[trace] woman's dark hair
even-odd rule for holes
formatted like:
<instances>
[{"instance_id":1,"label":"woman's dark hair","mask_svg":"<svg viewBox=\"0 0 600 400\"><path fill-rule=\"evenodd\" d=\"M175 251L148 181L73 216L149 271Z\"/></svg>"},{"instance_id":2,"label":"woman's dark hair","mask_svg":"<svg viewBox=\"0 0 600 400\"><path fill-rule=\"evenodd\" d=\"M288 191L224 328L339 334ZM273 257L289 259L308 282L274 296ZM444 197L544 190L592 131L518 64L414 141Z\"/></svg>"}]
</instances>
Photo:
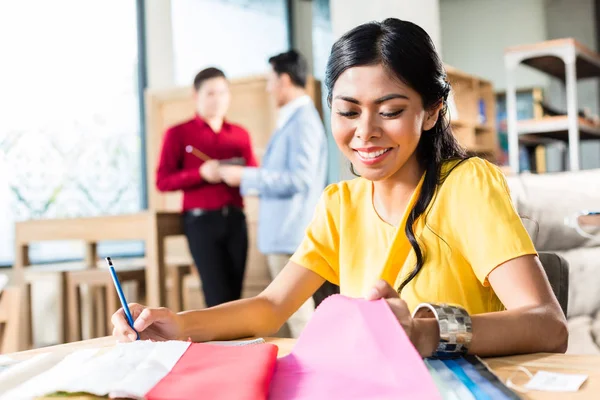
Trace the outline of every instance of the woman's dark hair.
<instances>
[{"instance_id":1,"label":"woman's dark hair","mask_svg":"<svg viewBox=\"0 0 600 400\"><path fill-rule=\"evenodd\" d=\"M226 77L223 71L217 68L209 67L198 72L194 79L193 85L196 92L198 91L204 82L210 79L217 78L226 78Z\"/></svg>"},{"instance_id":2,"label":"woman's dark hair","mask_svg":"<svg viewBox=\"0 0 600 400\"><path fill-rule=\"evenodd\" d=\"M443 103L437 122L433 128L422 133L416 152L418 162L425 172L424 180L418 197L407 218L405 233L416 255L416 267L403 281L398 289L399 293L418 273L424 265L424 252L414 234L414 222L425 213L433 199L437 189L443 182L447 174L442 175L441 167L444 162L450 160L465 160L467 156L464 150L458 143L452 133L447 114L447 99L451 89L442 62L437 53L431 39L423 29L413 23L393 18L389 18L381 22L366 23L355 28L345 34L333 45L328 62L325 81L328 91L328 101L331 106L332 91L336 81L343 72L350 68L361 66L381 64L390 74L404 83L420 94L425 109L431 109Z\"/></svg>"}]
</instances>

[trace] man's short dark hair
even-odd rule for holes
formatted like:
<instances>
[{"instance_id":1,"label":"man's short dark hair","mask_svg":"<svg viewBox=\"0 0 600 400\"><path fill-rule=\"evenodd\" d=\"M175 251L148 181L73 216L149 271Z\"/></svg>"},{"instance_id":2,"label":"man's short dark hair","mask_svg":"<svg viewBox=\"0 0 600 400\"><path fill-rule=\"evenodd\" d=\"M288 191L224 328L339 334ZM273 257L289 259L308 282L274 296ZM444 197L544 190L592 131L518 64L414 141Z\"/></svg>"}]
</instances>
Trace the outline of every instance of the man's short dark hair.
<instances>
[{"instance_id":1,"label":"man's short dark hair","mask_svg":"<svg viewBox=\"0 0 600 400\"><path fill-rule=\"evenodd\" d=\"M209 67L201 71L195 76L193 85L195 90L198 91L204 82L210 79L217 78L221 77L227 79L223 71L217 68Z\"/></svg>"},{"instance_id":2,"label":"man's short dark hair","mask_svg":"<svg viewBox=\"0 0 600 400\"><path fill-rule=\"evenodd\" d=\"M303 88L306 86L308 73L308 65L306 59L298 52L294 50L289 51L272 57L267 61L272 65L273 69L278 75L287 74L295 86Z\"/></svg>"}]
</instances>

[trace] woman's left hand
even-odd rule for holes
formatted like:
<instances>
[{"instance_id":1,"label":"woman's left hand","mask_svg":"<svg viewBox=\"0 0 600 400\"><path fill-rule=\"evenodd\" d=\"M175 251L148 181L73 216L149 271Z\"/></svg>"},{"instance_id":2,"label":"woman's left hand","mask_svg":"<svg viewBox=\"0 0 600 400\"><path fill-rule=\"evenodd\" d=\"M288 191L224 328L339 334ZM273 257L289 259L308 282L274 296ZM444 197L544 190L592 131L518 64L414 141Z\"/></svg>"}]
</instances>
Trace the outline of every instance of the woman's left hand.
<instances>
[{"instance_id":1,"label":"woman's left hand","mask_svg":"<svg viewBox=\"0 0 600 400\"><path fill-rule=\"evenodd\" d=\"M422 357L429 357L437 347L439 342L439 328L435 318L412 318L411 314L406 302L400 298L396 290L388 283L384 280L379 280L370 291L366 297L367 300L374 300L385 299L398 321L415 347Z\"/></svg>"}]
</instances>

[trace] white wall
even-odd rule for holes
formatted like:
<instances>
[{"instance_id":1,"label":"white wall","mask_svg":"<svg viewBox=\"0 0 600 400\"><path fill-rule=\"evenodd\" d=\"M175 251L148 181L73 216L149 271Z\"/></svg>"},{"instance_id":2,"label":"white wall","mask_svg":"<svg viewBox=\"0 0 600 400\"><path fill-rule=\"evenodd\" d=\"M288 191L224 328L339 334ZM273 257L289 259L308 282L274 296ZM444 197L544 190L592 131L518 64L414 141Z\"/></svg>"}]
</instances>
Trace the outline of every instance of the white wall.
<instances>
[{"instance_id":1,"label":"white wall","mask_svg":"<svg viewBox=\"0 0 600 400\"><path fill-rule=\"evenodd\" d=\"M594 0L547 0L546 14L547 26L547 39L554 39L568 37L573 37L586 46L594 50L599 49L596 40L596 25ZM599 102L598 79L588 79L578 82L578 109L589 108L591 112L596 114L600 113ZM581 143L581 165L582 169L600 168L600 141ZM560 109L566 110L566 95L562 85L556 80L551 80L546 93L546 98L551 104Z\"/></svg>"},{"instance_id":2,"label":"white wall","mask_svg":"<svg viewBox=\"0 0 600 400\"><path fill-rule=\"evenodd\" d=\"M440 25L439 4L439 0L330 0L333 30L336 38L340 36L347 31L362 23L377 20L382 20L389 17L393 17L413 22L419 25L428 32L437 48L439 52L442 46Z\"/></svg>"},{"instance_id":3,"label":"white wall","mask_svg":"<svg viewBox=\"0 0 600 400\"><path fill-rule=\"evenodd\" d=\"M146 48L148 83L148 88L167 88L174 86L174 65L173 42L173 36L171 12L171 0L145 0L145 16Z\"/></svg>"},{"instance_id":4,"label":"white wall","mask_svg":"<svg viewBox=\"0 0 600 400\"><path fill-rule=\"evenodd\" d=\"M177 0L172 2L171 12L173 29L173 48L175 71L175 83L179 85L189 85L198 71L209 66L221 68L229 78L263 74L267 71L269 57L289 49L286 10L284 1L264 3L272 7L266 12L257 6L244 6L231 2L208 0Z\"/></svg>"},{"instance_id":5,"label":"white wall","mask_svg":"<svg viewBox=\"0 0 600 400\"><path fill-rule=\"evenodd\" d=\"M567 37L573 37L584 45L594 50L597 50L596 37L596 26L594 10L594 0L548 0L546 9L547 31L547 39L555 39ZM579 82L578 91L579 108L589 107L594 112L598 112L598 79L590 79ZM549 88L548 93L553 105L566 110L566 95L558 81L553 80Z\"/></svg>"},{"instance_id":6,"label":"white wall","mask_svg":"<svg viewBox=\"0 0 600 400\"><path fill-rule=\"evenodd\" d=\"M545 0L440 0L440 11L443 54L445 62L463 71L491 80L497 90L504 90L506 86L506 75L503 56L504 49L510 46L540 42L546 40L546 31ZM536 86L548 86L548 79L545 75L522 66L517 72L517 87L530 88Z\"/></svg>"}]
</instances>

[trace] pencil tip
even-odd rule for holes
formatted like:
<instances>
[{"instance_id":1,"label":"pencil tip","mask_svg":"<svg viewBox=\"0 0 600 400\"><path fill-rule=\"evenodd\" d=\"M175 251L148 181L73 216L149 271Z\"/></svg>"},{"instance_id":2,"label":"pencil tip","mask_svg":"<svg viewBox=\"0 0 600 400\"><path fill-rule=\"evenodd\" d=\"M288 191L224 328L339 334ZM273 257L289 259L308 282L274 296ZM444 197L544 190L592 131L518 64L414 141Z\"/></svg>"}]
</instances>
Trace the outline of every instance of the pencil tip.
<instances>
[{"instance_id":1,"label":"pencil tip","mask_svg":"<svg viewBox=\"0 0 600 400\"><path fill-rule=\"evenodd\" d=\"M110 257L106 257L106 260L109 265L112 266L112 262Z\"/></svg>"}]
</instances>

